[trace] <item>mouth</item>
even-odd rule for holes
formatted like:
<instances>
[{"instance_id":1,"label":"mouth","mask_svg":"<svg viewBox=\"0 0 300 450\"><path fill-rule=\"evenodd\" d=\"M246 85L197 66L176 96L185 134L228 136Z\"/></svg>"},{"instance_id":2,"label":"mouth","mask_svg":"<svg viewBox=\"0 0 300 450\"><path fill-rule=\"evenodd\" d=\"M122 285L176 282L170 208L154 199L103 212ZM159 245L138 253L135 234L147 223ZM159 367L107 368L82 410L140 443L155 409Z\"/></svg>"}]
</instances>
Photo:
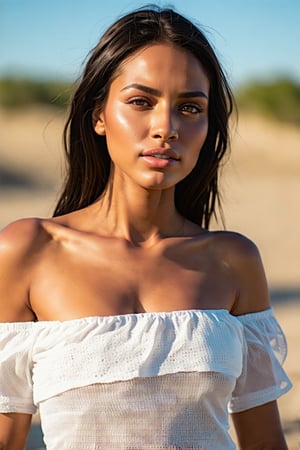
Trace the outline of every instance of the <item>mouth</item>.
<instances>
[{"instance_id":1,"label":"mouth","mask_svg":"<svg viewBox=\"0 0 300 450\"><path fill-rule=\"evenodd\" d=\"M160 148L155 148L157 149L152 149L144 151L139 155L143 160L145 164L149 167L153 169L164 169L169 168L177 164L180 160L180 158L176 151L172 149Z\"/></svg>"},{"instance_id":2,"label":"mouth","mask_svg":"<svg viewBox=\"0 0 300 450\"><path fill-rule=\"evenodd\" d=\"M175 158L172 158L166 155L160 154L153 154L155 155L150 155L154 158L163 159L168 159L166 160L173 159Z\"/></svg>"},{"instance_id":3,"label":"mouth","mask_svg":"<svg viewBox=\"0 0 300 450\"><path fill-rule=\"evenodd\" d=\"M170 149L160 148L155 148L157 149L153 149L147 150L142 152L140 156L144 157L157 158L155 159L170 160L179 161L180 159L179 155L174 150Z\"/></svg>"}]
</instances>

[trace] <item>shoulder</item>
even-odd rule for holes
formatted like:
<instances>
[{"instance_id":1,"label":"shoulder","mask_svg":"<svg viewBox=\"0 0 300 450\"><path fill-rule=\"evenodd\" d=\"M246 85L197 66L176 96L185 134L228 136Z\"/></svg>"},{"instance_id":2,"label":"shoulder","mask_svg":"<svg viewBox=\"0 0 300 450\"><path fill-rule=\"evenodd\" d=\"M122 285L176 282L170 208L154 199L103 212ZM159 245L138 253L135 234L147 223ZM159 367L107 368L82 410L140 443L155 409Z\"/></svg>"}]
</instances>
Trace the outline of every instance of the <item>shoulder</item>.
<instances>
[{"instance_id":1,"label":"shoulder","mask_svg":"<svg viewBox=\"0 0 300 450\"><path fill-rule=\"evenodd\" d=\"M47 241L47 234L44 228L42 219L22 219L8 225L0 233L0 321L12 321L29 320L32 315L29 310L28 305L29 301L28 296L31 275L34 262L39 252L44 246ZM7 299L9 299L9 308L7 308Z\"/></svg>"},{"instance_id":2,"label":"shoulder","mask_svg":"<svg viewBox=\"0 0 300 450\"><path fill-rule=\"evenodd\" d=\"M206 230L196 236L196 249L198 244L200 249L204 245L210 249L210 253L214 255L214 258L238 270L245 264L251 264L255 265L261 263L261 257L257 246L251 239L239 233L231 231L210 231Z\"/></svg>"},{"instance_id":3,"label":"shoulder","mask_svg":"<svg viewBox=\"0 0 300 450\"><path fill-rule=\"evenodd\" d=\"M252 262L257 262L261 259L259 250L256 244L250 239L244 235L236 232L228 231L213 231L215 232L210 232L212 241L216 248L229 259L231 263Z\"/></svg>"},{"instance_id":4,"label":"shoulder","mask_svg":"<svg viewBox=\"0 0 300 450\"><path fill-rule=\"evenodd\" d=\"M11 223L4 228L0 233L0 255L5 254L18 255L27 254L30 249L36 246L40 240L40 239L45 233L44 227L42 225L42 219L34 218L30 218L26 219L21 219Z\"/></svg>"},{"instance_id":5,"label":"shoulder","mask_svg":"<svg viewBox=\"0 0 300 450\"><path fill-rule=\"evenodd\" d=\"M52 219L28 218L24 219L21 219L11 223L0 232L0 270L3 269L3 264L7 267L11 266L17 268L21 266L25 269L30 266L30 262L34 259L37 260L38 255L42 252L47 245L53 238L51 231Z\"/></svg>"},{"instance_id":6,"label":"shoulder","mask_svg":"<svg viewBox=\"0 0 300 450\"><path fill-rule=\"evenodd\" d=\"M212 243L220 261L229 268L232 275L235 281L236 287L236 299L231 312L236 315L244 314L252 312L257 312L266 309L270 307L270 302L266 276L259 249L253 241L245 236L235 232L222 231L218 232L212 232Z\"/></svg>"},{"instance_id":7,"label":"shoulder","mask_svg":"<svg viewBox=\"0 0 300 450\"><path fill-rule=\"evenodd\" d=\"M191 242L195 249L200 249L204 246L207 248L216 261L218 260L238 269L241 264L257 264L261 262L260 253L255 243L250 239L239 233L231 231L217 231L201 230L203 231L194 234L195 238Z\"/></svg>"}]
</instances>

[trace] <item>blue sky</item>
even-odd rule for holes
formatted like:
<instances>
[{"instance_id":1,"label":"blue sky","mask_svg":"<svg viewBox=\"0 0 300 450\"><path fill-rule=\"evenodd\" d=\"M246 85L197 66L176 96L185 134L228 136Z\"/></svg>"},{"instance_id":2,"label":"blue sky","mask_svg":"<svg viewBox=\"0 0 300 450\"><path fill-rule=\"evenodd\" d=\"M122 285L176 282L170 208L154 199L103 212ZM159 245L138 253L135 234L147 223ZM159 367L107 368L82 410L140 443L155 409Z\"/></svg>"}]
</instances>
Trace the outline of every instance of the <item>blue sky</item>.
<instances>
[{"instance_id":1,"label":"blue sky","mask_svg":"<svg viewBox=\"0 0 300 450\"><path fill-rule=\"evenodd\" d=\"M83 61L89 51L93 47L104 30L120 15L151 1L124 0L0 0L0 76L9 73L23 75L58 79L62 77L72 80L79 75ZM202 24L209 39L215 47L222 63L234 86L253 78L264 78L287 74L300 81L300 0L189 0L157 1L151 2L162 6L173 5L178 11Z\"/></svg>"}]
</instances>

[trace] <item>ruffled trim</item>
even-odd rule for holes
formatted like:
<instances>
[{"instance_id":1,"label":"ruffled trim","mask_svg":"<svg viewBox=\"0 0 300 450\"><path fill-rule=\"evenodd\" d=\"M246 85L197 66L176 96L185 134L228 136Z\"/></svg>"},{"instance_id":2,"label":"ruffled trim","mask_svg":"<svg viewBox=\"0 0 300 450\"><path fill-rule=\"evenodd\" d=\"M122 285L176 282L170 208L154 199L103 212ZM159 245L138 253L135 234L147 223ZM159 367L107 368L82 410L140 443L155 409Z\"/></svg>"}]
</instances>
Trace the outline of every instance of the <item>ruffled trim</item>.
<instances>
[{"instance_id":1,"label":"ruffled trim","mask_svg":"<svg viewBox=\"0 0 300 450\"><path fill-rule=\"evenodd\" d=\"M34 405L32 392L33 388L32 383L32 357L31 353L33 341L32 338L33 323L25 322L27 323L0 323L0 340L1 344L0 351L0 411L4 413L11 413L16 412L33 414L37 408Z\"/></svg>"},{"instance_id":2,"label":"ruffled trim","mask_svg":"<svg viewBox=\"0 0 300 450\"><path fill-rule=\"evenodd\" d=\"M27 398L11 397L0 395L0 412L3 413L18 413L33 414L35 413L37 409L35 405L33 403L32 398Z\"/></svg>"},{"instance_id":3,"label":"ruffled trim","mask_svg":"<svg viewBox=\"0 0 300 450\"><path fill-rule=\"evenodd\" d=\"M241 324L225 310L193 311L170 312L168 313L150 313L80 319L76 321L52 323L52 327L45 327L40 330L33 352L34 362L33 378L35 387L34 399L37 403L68 390L97 383L110 383L142 377L150 377L182 372L199 372L216 371L235 378L241 374L243 353L243 329Z\"/></svg>"},{"instance_id":4,"label":"ruffled trim","mask_svg":"<svg viewBox=\"0 0 300 450\"><path fill-rule=\"evenodd\" d=\"M290 389L291 383L281 367L286 357L287 347L284 335L270 308L256 313L250 313L235 317L226 310L192 310L152 313L131 314L101 317L95 316L65 321L5 323L0 324L0 337L2 349L0 353L0 392L3 408L7 408L9 398L15 398L14 403L19 407L18 398L29 399L32 392L32 378L34 382L34 401L37 405L41 401L70 389L97 383L110 383L139 377L156 376L180 372L207 371L216 371L238 379L229 408L229 412L236 412L272 400ZM16 375L12 374L15 366Z\"/></svg>"},{"instance_id":5,"label":"ruffled trim","mask_svg":"<svg viewBox=\"0 0 300 450\"><path fill-rule=\"evenodd\" d=\"M243 326L246 345L244 354L243 369L241 374L237 381L235 389L228 407L230 413L238 412L264 404L277 399L291 389L292 385L290 381L282 367L287 355L287 343L284 333L275 317L272 308L261 312L245 314L237 318Z\"/></svg>"},{"instance_id":6,"label":"ruffled trim","mask_svg":"<svg viewBox=\"0 0 300 450\"><path fill-rule=\"evenodd\" d=\"M274 315L273 307L268 309L260 312L244 314L245 315L236 316L237 318L242 324L245 330L246 341L249 336L247 336L247 332L251 333L255 333L257 337L261 336L265 338L271 347L276 357L281 365L283 364L286 359L287 353L287 342L283 331Z\"/></svg>"}]
</instances>

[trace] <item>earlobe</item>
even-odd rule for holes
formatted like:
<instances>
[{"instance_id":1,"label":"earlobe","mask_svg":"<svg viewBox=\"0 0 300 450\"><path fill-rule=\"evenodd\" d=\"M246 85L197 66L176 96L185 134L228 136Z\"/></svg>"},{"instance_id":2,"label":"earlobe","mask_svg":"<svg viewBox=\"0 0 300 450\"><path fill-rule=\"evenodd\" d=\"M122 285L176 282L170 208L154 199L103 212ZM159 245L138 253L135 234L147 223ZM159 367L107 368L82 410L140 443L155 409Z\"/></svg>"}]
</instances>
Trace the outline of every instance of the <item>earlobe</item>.
<instances>
[{"instance_id":1,"label":"earlobe","mask_svg":"<svg viewBox=\"0 0 300 450\"><path fill-rule=\"evenodd\" d=\"M105 127L104 119L103 117L103 113L96 110L94 110L93 115L93 127L96 134L103 136L106 134Z\"/></svg>"},{"instance_id":2,"label":"earlobe","mask_svg":"<svg viewBox=\"0 0 300 450\"><path fill-rule=\"evenodd\" d=\"M104 122L99 119L98 119L95 124L94 129L97 134L103 136L106 134Z\"/></svg>"}]
</instances>

